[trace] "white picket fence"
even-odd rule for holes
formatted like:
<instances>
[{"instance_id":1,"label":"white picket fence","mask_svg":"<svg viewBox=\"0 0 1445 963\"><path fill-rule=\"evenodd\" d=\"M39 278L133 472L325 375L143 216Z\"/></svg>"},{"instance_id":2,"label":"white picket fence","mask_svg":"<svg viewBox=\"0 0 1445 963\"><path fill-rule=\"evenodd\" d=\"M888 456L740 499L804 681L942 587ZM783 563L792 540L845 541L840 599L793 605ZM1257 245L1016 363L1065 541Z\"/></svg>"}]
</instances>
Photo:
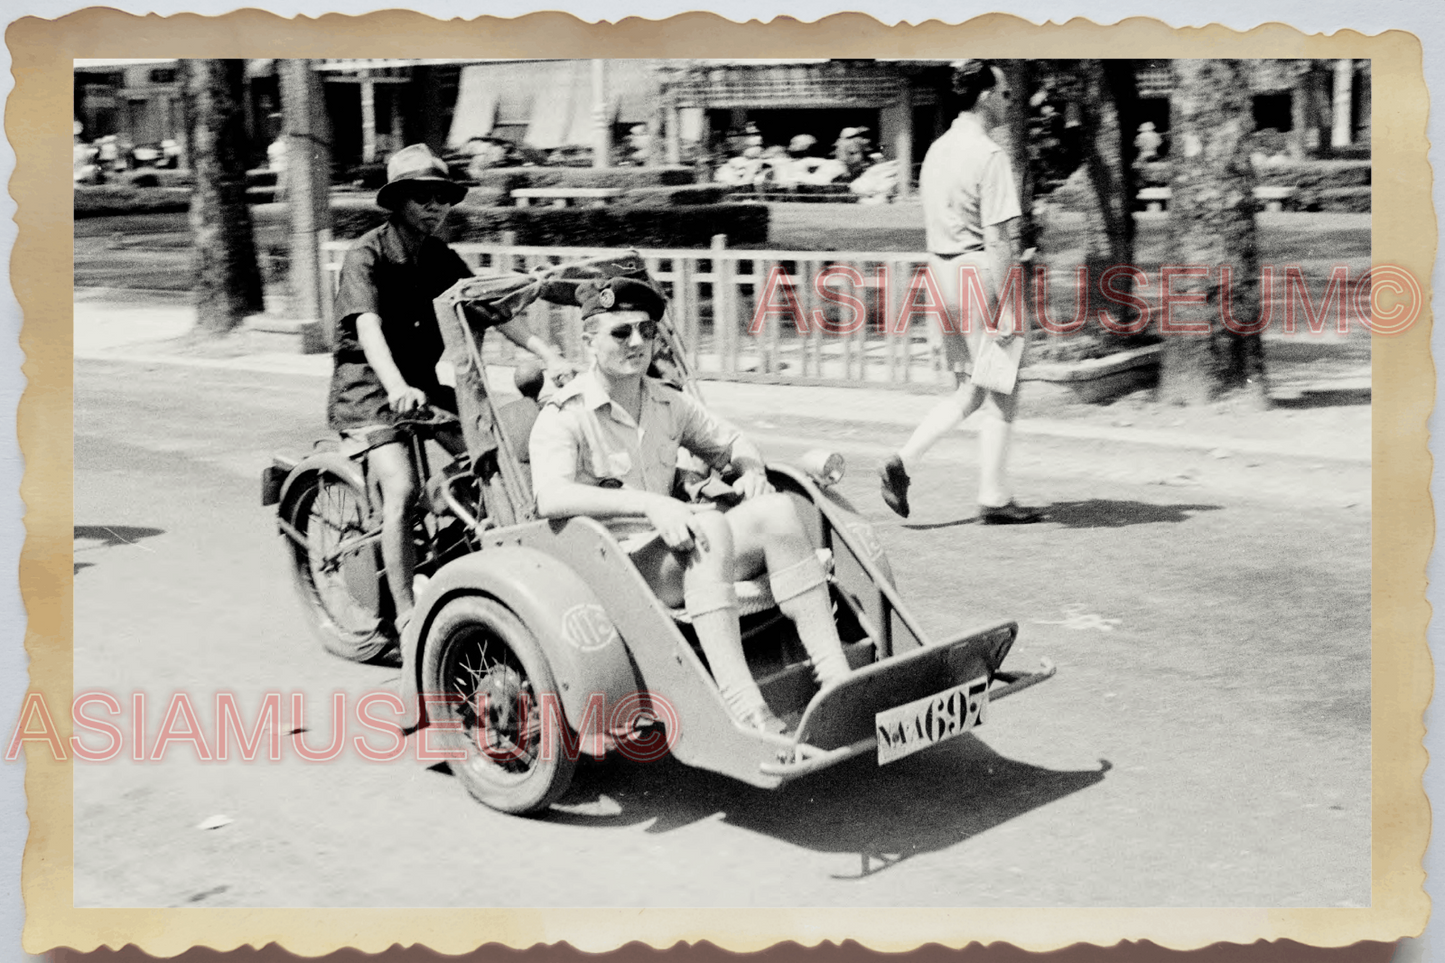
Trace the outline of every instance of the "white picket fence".
<instances>
[{"instance_id":1,"label":"white picket fence","mask_svg":"<svg viewBox=\"0 0 1445 963\"><path fill-rule=\"evenodd\" d=\"M709 250L640 249L649 271L668 293L671 317L689 353L693 368L705 378L776 383L878 386L953 383L942 367L937 336L916 320L905 334L891 334L912 274L927 258L921 253L784 251L728 249L720 237ZM814 281L831 265L846 265L858 271L864 283L839 289L865 303L866 321L849 334L833 334L812 323L803 334L792 321L771 313L755 335L749 329L770 274L777 268L810 322L816 309L836 324L853 312L819 296ZM450 245L477 274L500 270L525 271L582 257L625 253L620 249L526 246L501 243L459 243ZM538 302L529 309L529 322L537 332L547 331L571 357L581 358L576 310ZM334 293L348 241L324 244L322 262ZM503 362L511 357L511 343L488 337L488 352ZM782 303L783 295L776 291L772 303Z\"/></svg>"}]
</instances>

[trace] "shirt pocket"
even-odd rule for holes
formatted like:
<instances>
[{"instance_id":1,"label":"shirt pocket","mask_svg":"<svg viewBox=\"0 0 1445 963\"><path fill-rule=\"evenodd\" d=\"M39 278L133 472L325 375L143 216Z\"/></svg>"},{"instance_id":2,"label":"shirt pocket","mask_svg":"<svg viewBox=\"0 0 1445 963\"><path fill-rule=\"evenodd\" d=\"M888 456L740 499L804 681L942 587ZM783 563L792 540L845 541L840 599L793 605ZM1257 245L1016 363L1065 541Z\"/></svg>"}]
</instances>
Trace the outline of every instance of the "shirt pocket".
<instances>
[{"instance_id":1,"label":"shirt pocket","mask_svg":"<svg viewBox=\"0 0 1445 963\"><path fill-rule=\"evenodd\" d=\"M612 477L620 480L625 479L632 469L632 460L628 451L608 451L604 460L607 471L607 477Z\"/></svg>"}]
</instances>

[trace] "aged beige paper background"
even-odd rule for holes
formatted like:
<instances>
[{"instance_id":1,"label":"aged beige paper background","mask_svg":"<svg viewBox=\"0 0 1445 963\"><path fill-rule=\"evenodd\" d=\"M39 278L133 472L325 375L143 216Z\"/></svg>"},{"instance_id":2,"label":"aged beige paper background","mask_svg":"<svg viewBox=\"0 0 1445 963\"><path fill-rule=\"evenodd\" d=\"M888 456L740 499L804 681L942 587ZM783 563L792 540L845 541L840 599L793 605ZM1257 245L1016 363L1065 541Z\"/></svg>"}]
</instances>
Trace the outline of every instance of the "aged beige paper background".
<instances>
[{"instance_id":1,"label":"aged beige paper background","mask_svg":"<svg viewBox=\"0 0 1445 963\"><path fill-rule=\"evenodd\" d=\"M70 144L71 60L84 57L587 57L812 56L843 57L1370 57L1374 75L1373 263L1403 266L1419 279L1428 300L1417 323L1403 336L1373 339L1373 883L1370 909L802 910L373 910L75 909L72 904L72 781L70 767L30 748L26 780L31 830L23 867L27 950L37 952L60 945L84 950L133 942L156 956L174 954L196 943L220 949L276 941L295 952L315 955L347 944L372 953L399 942L456 954L490 940L516 946L563 939L584 950L605 950L635 939L663 946L680 939L707 939L733 950L752 950L783 940L855 939L878 950L1005 940L1028 949L1145 938L1175 948L1282 938L1320 945L1395 939L1420 932L1429 913L1420 863L1429 834L1421 715L1431 693L1432 667L1426 644L1425 566L1433 536L1425 426L1434 396L1428 299L1436 236L1425 130L1428 105L1417 38L1398 31L1371 37L1348 31L1312 38L1277 23L1242 34L1222 27L1176 30L1141 18L1106 27L1083 21L1040 27L997 14L959 25L883 26L866 16L838 15L810 25L784 19L742 25L708 14L592 26L563 13L445 22L407 12L286 20L251 9L222 18L133 16L98 8L50 21L29 18L12 24L6 38L14 59L16 92L7 105L6 131L19 156L10 191L20 205L12 282L26 316L21 341L29 384L19 411L28 538L21 560L21 584L28 615L31 685L52 707L69 706L72 674L72 449L71 218L65 174Z\"/></svg>"}]
</instances>

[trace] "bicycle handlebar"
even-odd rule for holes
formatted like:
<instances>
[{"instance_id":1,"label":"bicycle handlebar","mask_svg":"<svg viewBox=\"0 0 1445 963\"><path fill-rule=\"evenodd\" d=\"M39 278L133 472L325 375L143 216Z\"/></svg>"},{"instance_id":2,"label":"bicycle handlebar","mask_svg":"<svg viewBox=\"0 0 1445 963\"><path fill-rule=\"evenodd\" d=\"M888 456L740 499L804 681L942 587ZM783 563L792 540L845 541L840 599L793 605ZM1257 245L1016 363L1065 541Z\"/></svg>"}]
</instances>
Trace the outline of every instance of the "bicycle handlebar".
<instances>
[{"instance_id":1,"label":"bicycle handlebar","mask_svg":"<svg viewBox=\"0 0 1445 963\"><path fill-rule=\"evenodd\" d=\"M417 409L415 413L409 415L396 417L390 425L394 428L437 428L446 427L460 423L458 417L450 412L430 404L424 404Z\"/></svg>"}]
</instances>

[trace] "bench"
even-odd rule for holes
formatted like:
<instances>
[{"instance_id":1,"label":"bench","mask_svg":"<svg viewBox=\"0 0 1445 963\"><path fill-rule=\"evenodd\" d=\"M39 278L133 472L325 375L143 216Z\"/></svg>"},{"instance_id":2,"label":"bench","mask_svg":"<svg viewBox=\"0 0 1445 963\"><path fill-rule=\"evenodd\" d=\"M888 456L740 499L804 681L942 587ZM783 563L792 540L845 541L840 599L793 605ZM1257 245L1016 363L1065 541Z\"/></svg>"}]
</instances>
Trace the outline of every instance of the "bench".
<instances>
[{"instance_id":1,"label":"bench","mask_svg":"<svg viewBox=\"0 0 1445 963\"><path fill-rule=\"evenodd\" d=\"M1172 194L1171 189L1167 187L1149 187L1139 191L1137 199L1142 202L1146 202L1148 212L1161 212Z\"/></svg>"},{"instance_id":2,"label":"bench","mask_svg":"<svg viewBox=\"0 0 1445 963\"><path fill-rule=\"evenodd\" d=\"M568 207L570 202L586 202L588 206L603 206L626 192L622 188L580 188L558 187L556 188L526 188L513 190L510 195L519 207L527 207L534 201L549 201L553 207Z\"/></svg>"},{"instance_id":3,"label":"bench","mask_svg":"<svg viewBox=\"0 0 1445 963\"><path fill-rule=\"evenodd\" d=\"M1266 211L1277 212L1283 211L1283 203L1295 194L1296 190L1293 186L1261 186L1254 189L1255 198L1264 202Z\"/></svg>"},{"instance_id":4,"label":"bench","mask_svg":"<svg viewBox=\"0 0 1445 963\"><path fill-rule=\"evenodd\" d=\"M1257 186L1252 193L1257 200L1264 202L1265 211L1278 212L1283 211L1283 204L1297 192L1294 186ZM1136 196L1138 201L1146 204L1146 209L1150 212L1161 212L1172 197L1171 188L1167 187L1152 187L1141 189Z\"/></svg>"}]
</instances>

